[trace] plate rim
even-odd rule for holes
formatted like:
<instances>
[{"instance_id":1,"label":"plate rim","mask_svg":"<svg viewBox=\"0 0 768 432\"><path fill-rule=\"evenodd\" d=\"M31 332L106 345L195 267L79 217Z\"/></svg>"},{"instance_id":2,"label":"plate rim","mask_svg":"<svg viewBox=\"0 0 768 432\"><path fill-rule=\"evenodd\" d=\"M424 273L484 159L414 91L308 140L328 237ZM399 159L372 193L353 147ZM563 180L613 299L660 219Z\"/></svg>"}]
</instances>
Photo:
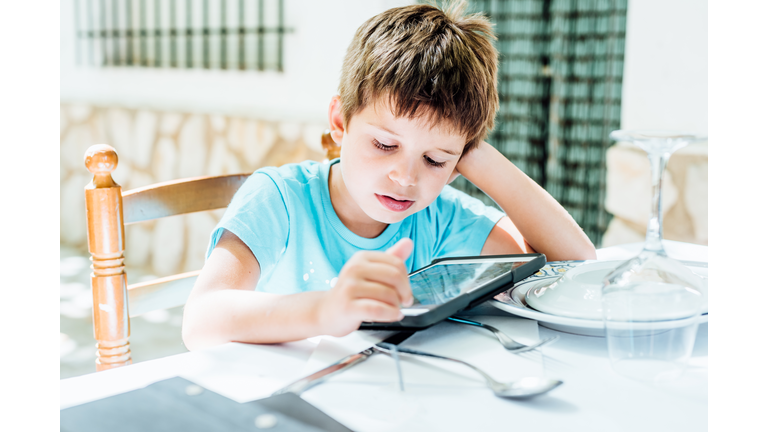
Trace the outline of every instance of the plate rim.
<instances>
[{"instance_id":1,"label":"plate rim","mask_svg":"<svg viewBox=\"0 0 768 432\"><path fill-rule=\"evenodd\" d=\"M561 276L557 274L547 275L540 275L537 273L519 282L509 289L500 293L489 301L491 305L510 314L550 324L580 328L590 329L591 330L604 328L604 324L603 320L598 320L579 318L567 317L545 313L532 308L529 306L519 306L501 301L495 298L500 295L505 295L527 284L537 281L544 281L556 278ZM547 262L545 266L554 264L565 265L569 265L569 269L577 267L577 264L606 261L616 261L614 260L574 260L572 261L559 261ZM708 322L708 312L702 314L700 318L700 323Z\"/></svg>"}]
</instances>

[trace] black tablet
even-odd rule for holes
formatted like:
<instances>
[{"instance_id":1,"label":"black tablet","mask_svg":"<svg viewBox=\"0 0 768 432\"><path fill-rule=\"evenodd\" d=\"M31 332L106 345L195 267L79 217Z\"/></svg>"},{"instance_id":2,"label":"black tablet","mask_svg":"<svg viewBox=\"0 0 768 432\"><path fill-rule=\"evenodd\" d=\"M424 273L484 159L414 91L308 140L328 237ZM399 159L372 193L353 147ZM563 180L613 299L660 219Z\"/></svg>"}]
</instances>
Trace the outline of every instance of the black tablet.
<instances>
[{"instance_id":1,"label":"black tablet","mask_svg":"<svg viewBox=\"0 0 768 432\"><path fill-rule=\"evenodd\" d=\"M415 303L410 307L401 309L405 317L398 322L363 322L359 329L386 330L422 329L435 324L456 313L474 307L537 272L547 262L544 254L518 254L516 255L502 255L446 258L435 260L429 265L413 272L409 277L411 287Z\"/></svg>"}]
</instances>

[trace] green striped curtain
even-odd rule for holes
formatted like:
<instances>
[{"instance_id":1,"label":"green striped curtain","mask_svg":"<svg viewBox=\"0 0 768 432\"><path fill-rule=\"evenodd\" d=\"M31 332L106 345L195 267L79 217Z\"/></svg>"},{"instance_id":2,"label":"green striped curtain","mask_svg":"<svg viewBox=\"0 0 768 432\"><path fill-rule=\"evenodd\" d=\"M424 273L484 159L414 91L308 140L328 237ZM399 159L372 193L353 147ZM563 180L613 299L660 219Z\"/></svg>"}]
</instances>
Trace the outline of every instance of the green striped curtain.
<instances>
[{"instance_id":1,"label":"green striped curtain","mask_svg":"<svg viewBox=\"0 0 768 432\"><path fill-rule=\"evenodd\" d=\"M487 14L494 23L498 38L497 47L500 53L499 76L500 108L495 129L488 138L488 142L497 148L523 171L543 187L566 208L598 247L611 216L604 210L606 168L605 161L609 131L619 129L627 0L470 0L472 10ZM492 205L491 200L465 179L460 178L452 185Z\"/></svg>"}]
</instances>

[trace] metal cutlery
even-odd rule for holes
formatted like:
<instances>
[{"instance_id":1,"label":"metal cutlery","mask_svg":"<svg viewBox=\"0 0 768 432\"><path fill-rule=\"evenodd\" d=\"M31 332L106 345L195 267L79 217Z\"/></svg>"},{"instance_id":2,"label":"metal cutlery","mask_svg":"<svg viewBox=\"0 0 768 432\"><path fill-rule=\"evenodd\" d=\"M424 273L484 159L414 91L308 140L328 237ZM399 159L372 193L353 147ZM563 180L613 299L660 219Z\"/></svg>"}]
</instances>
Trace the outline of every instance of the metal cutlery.
<instances>
[{"instance_id":1,"label":"metal cutlery","mask_svg":"<svg viewBox=\"0 0 768 432\"><path fill-rule=\"evenodd\" d=\"M400 355L406 355L421 356L451 361L462 364L472 369L481 375L485 380L488 387L493 391L496 396L506 398L515 398L522 399L529 398L546 393L557 387L564 382L554 379L542 377L527 377L506 383L497 381L482 370L471 364L461 360L429 353L406 348L398 347L397 350ZM379 345L376 345L371 348L376 351L385 353L392 354L390 350Z\"/></svg>"},{"instance_id":2,"label":"metal cutlery","mask_svg":"<svg viewBox=\"0 0 768 432\"><path fill-rule=\"evenodd\" d=\"M325 381L332 376L357 364L368 359L372 355L377 353L375 346L354 354L350 355L327 367L300 379L274 392L272 395L276 395L284 393L291 393L300 394L312 387ZM389 337L382 342L383 346L397 345L412 335L415 331L401 331Z\"/></svg>"},{"instance_id":3,"label":"metal cutlery","mask_svg":"<svg viewBox=\"0 0 768 432\"><path fill-rule=\"evenodd\" d=\"M513 353L521 353L541 347L557 340L560 336L556 336L543 340L541 340L531 345L525 345L514 340L500 330L490 325L458 317L450 317L446 319L449 321L483 328L492 332L504 348Z\"/></svg>"}]
</instances>

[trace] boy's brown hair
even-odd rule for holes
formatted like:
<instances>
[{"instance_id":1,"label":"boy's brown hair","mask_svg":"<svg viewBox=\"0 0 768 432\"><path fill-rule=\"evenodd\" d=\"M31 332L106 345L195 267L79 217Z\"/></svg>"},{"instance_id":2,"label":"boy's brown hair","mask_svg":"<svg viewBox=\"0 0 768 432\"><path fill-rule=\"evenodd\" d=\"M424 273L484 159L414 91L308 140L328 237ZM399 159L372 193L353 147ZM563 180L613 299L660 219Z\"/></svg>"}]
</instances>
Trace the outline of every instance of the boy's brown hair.
<instances>
[{"instance_id":1,"label":"boy's brown hair","mask_svg":"<svg viewBox=\"0 0 768 432\"><path fill-rule=\"evenodd\" d=\"M468 138L463 152L474 149L494 125L494 118L499 105L497 90L497 51L490 40L495 38L490 21L480 14L465 15L466 1L450 1L444 11L432 5L414 5L390 9L366 21L357 31L347 51L342 70L339 90L345 126L352 116L381 97L387 97L395 116L413 118L424 115L431 126L444 125Z\"/></svg>"}]
</instances>

